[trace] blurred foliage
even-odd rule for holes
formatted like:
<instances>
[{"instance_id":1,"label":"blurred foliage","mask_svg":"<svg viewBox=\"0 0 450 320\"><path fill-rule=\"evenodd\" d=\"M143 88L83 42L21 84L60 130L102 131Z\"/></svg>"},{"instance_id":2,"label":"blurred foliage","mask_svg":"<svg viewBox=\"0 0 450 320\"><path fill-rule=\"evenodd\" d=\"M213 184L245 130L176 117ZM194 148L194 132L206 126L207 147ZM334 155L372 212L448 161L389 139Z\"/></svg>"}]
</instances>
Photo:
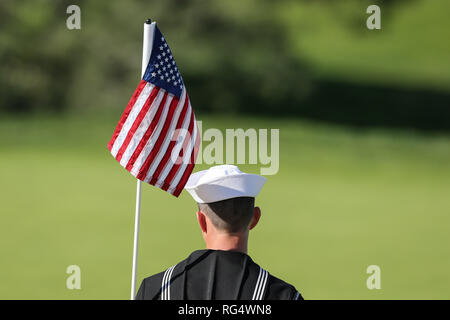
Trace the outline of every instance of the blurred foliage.
<instances>
[{"instance_id":1,"label":"blurred foliage","mask_svg":"<svg viewBox=\"0 0 450 320\"><path fill-rule=\"evenodd\" d=\"M181 0L159 1L76 1L26 0L28 1L0 1L0 111L34 113L109 109L122 110L139 81L142 44L142 26L147 16L157 21L173 52L197 111L232 113L244 112L303 116L330 121L362 125L370 124L445 129L450 128L450 47L450 21L446 16L450 3L444 0L388 1L277 1L261 0L229 1ZM382 12L382 30L369 31L365 26L367 5L380 4ZM67 30L66 25L66 9L71 3L81 6L81 30Z\"/></svg>"}]
</instances>

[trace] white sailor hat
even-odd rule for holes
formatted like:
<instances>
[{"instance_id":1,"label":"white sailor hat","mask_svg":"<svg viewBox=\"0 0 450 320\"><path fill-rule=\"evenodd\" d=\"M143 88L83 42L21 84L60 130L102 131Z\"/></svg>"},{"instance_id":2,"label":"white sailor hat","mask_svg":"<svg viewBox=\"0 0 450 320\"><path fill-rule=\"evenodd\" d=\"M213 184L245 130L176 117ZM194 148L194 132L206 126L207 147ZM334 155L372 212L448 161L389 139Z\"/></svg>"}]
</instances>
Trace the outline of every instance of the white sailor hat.
<instances>
[{"instance_id":1,"label":"white sailor hat","mask_svg":"<svg viewBox=\"0 0 450 320\"><path fill-rule=\"evenodd\" d=\"M240 171L238 167L233 165L218 165L205 170L194 173L190 176L185 188L191 195L197 203L208 203L239 197L255 197L259 192L266 181L264 177L254 174L250 174Z\"/></svg>"}]
</instances>

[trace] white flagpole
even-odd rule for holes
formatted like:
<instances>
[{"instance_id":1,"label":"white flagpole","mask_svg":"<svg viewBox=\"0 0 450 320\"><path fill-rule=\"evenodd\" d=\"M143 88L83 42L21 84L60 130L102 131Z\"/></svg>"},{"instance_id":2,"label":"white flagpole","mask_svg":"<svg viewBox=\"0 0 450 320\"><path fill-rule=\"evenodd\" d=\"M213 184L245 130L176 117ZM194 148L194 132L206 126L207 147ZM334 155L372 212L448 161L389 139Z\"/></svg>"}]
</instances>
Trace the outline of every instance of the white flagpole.
<instances>
[{"instance_id":1,"label":"white flagpole","mask_svg":"<svg viewBox=\"0 0 450 320\"><path fill-rule=\"evenodd\" d=\"M136 280L137 268L138 252L139 232L140 214L141 192L141 182L138 178L137 181L136 206L135 213L134 244L133 249L133 261L132 272L131 295L131 300L135 300L136 288ZM147 19L144 25L143 47L142 66L141 79L145 72L148 63L150 59L152 49L153 37L155 22L152 23L150 19Z\"/></svg>"},{"instance_id":2,"label":"white flagpole","mask_svg":"<svg viewBox=\"0 0 450 320\"><path fill-rule=\"evenodd\" d=\"M137 179L137 188L136 201L135 222L134 235L133 258L132 274L131 293L131 300L135 300L136 288L136 279L137 267L138 249L139 231L140 213L141 191L141 181Z\"/></svg>"}]
</instances>

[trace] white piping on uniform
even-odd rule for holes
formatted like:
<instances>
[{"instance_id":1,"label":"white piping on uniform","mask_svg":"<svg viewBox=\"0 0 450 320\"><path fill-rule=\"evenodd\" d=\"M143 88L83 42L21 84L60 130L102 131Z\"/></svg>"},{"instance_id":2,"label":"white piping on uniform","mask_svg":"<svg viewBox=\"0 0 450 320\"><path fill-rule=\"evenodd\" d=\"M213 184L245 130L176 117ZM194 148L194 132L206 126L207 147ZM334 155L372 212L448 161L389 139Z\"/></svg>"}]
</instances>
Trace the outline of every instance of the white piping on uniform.
<instances>
[{"instance_id":1,"label":"white piping on uniform","mask_svg":"<svg viewBox=\"0 0 450 320\"><path fill-rule=\"evenodd\" d=\"M260 289L259 295L257 299L260 300L264 299L263 298L264 293L268 277L268 272L266 270L262 270L264 271L263 282Z\"/></svg>"},{"instance_id":2,"label":"white piping on uniform","mask_svg":"<svg viewBox=\"0 0 450 320\"><path fill-rule=\"evenodd\" d=\"M255 300L256 295L259 285L261 277L262 272L262 268L260 268L259 273L256 284L253 295L252 300Z\"/></svg>"},{"instance_id":3,"label":"white piping on uniform","mask_svg":"<svg viewBox=\"0 0 450 320\"><path fill-rule=\"evenodd\" d=\"M161 300L170 300L170 281L172 273L176 265L174 265L166 270L163 277L162 281L161 294Z\"/></svg>"},{"instance_id":4,"label":"white piping on uniform","mask_svg":"<svg viewBox=\"0 0 450 320\"><path fill-rule=\"evenodd\" d=\"M260 267L260 270L257 281L254 291L253 295L252 300L262 300L265 289L267 282L268 276L268 272Z\"/></svg>"},{"instance_id":5,"label":"white piping on uniform","mask_svg":"<svg viewBox=\"0 0 450 320\"><path fill-rule=\"evenodd\" d=\"M172 275L175 268L175 267L174 265L168 277L167 293L167 300L170 300L170 288Z\"/></svg>"}]
</instances>

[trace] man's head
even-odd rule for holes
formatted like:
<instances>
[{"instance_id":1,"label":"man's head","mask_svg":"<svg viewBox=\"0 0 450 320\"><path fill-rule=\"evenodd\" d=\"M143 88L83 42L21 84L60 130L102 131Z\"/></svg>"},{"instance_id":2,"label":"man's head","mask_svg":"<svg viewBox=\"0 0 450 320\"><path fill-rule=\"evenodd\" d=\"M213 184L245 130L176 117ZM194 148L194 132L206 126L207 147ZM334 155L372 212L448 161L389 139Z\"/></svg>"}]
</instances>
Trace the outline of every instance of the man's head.
<instances>
[{"instance_id":1,"label":"man's head","mask_svg":"<svg viewBox=\"0 0 450 320\"><path fill-rule=\"evenodd\" d=\"M264 177L254 174L245 173L239 170L238 166L230 165L218 165L205 170L194 173L190 176L185 188L191 195L198 204L197 218L201 228L203 236L208 248L218 248L224 250L238 250L246 252L248 233L258 222L261 214L260 208L254 206L255 197L259 192L266 181Z\"/></svg>"},{"instance_id":2,"label":"man's head","mask_svg":"<svg viewBox=\"0 0 450 320\"><path fill-rule=\"evenodd\" d=\"M202 231L203 237L207 245L212 247L221 246L224 241L229 242L233 238L246 247L248 236L248 231L254 228L260 219L261 213L260 208L254 206L254 197L238 197L210 203L198 203L197 219Z\"/></svg>"}]
</instances>

